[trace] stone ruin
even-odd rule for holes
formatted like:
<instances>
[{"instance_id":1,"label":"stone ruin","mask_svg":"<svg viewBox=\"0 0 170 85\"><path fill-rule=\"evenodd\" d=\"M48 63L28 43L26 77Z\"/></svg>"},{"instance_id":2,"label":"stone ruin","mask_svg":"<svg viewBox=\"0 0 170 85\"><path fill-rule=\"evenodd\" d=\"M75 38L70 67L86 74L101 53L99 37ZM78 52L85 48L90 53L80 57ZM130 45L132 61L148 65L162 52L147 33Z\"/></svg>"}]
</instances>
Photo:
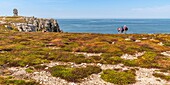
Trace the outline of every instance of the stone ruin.
<instances>
[{"instance_id":1,"label":"stone ruin","mask_svg":"<svg viewBox=\"0 0 170 85\"><path fill-rule=\"evenodd\" d=\"M40 31L45 32L62 32L62 30L60 30L59 26L56 20L54 19L45 19L41 18L27 17L23 17L23 19L27 22L23 23L13 23L13 26L17 28L20 32L36 32Z\"/></svg>"},{"instance_id":2,"label":"stone ruin","mask_svg":"<svg viewBox=\"0 0 170 85\"><path fill-rule=\"evenodd\" d=\"M13 9L13 16L18 16L18 10L17 9Z\"/></svg>"}]
</instances>

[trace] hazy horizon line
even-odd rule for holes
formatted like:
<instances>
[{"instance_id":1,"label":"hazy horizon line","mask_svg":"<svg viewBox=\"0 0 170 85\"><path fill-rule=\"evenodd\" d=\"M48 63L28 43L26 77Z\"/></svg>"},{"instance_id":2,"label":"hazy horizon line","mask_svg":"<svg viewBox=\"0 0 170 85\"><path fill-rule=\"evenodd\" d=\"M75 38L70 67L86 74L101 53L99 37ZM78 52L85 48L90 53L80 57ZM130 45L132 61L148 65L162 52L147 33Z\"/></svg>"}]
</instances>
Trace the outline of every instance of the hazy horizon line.
<instances>
[{"instance_id":1,"label":"hazy horizon line","mask_svg":"<svg viewBox=\"0 0 170 85\"><path fill-rule=\"evenodd\" d=\"M137 18L91 18L93 17L85 18L73 18L75 17L71 18L64 18L50 17L41 17L35 16L34 17L39 18L47 18L60 19L170 19L170 18L147 18L149 17L145 18L139 18L141 17ZM10 16L11 18L11 15L0 15L0 17L9 17ZM22 17L32 17L34 16L21 16Z\"/></svg>"},{"instance_id":2,"label":"hazy horizon line","mask_svg":"<svg viewBox=\"0 0 170 85\"><path fill-rule=\"evenodd\" d=\"M170 18L160 18L162 17L156 18L148 18L150 17L144 18L139 18L141 17L135 18L121 18L117 17L119 18L113 18L115 17L111 18L112 17L108 18L101 18L103 17L99 18L94 18L96 17L92 18L92 17L87 18L89 17L85 18L80 18L82 17L78 18L73 18L75 17L71 18L61 18L57 17L59 18L55 17L53 18L56 19L170 19Z\"/></svg>"}]
</instances>

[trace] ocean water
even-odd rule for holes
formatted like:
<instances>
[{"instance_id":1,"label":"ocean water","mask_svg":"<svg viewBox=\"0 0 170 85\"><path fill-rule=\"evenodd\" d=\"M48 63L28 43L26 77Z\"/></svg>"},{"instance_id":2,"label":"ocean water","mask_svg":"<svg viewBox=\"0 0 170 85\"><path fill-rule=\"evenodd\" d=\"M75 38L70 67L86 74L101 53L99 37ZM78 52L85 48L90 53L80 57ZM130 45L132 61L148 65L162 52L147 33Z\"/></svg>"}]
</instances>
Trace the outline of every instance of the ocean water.
<instances>
[{"instance_id":1,"label":"ocean water","mask_svg":"<svg viewBox=\"0 0 170 85\"><path fill-rule=\"evenodd\" d=\"M122 26L124 25L128 25L126 26L130 29L126 32L129 34L134 33L140 34L141 33L170 33L170 19L58 19L58 23L59 23L61 29L65 32L83 33L94 33L111 34L116 34L117 32L117 28Z\"/></svg>"}]
</instances>

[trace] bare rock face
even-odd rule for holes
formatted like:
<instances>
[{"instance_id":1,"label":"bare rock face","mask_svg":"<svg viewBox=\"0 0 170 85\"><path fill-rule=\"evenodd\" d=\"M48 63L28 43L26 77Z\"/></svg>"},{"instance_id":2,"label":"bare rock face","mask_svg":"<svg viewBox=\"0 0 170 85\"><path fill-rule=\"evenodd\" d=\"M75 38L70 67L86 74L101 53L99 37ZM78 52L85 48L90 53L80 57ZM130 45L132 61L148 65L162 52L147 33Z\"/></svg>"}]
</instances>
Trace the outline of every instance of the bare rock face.
<instances>
[{"instance_id":1,"label":"bare rock face","mask_svg":"<svg viewBox=\"0 0 170 85\"><path fill-rule=\"evenodd\" d=\"M24 32L36 32L40 31L45 32L62 32L60 29L58 24L56 20L54 19L45 19L41 18L27 17L23 17L25 21L25 23L13 23L13 25L19 30L17 31Z\"/></svg>"}]
</instances>

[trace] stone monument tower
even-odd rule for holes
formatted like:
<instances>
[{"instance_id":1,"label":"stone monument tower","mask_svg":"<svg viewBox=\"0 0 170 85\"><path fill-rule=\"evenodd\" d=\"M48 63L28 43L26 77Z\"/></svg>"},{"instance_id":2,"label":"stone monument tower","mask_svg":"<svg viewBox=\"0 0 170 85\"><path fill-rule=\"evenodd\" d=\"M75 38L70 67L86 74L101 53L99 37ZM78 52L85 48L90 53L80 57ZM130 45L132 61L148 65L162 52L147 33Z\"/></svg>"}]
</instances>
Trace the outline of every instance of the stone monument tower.
<instances>
[{"instance_id":1,"label":"stone monument tower","mask_svg":"<svg viewBox=\"0 0 170 85\"><path fill-rule=\"evenodd\" d=\"M17 9L13 9L13 16L18 16L18 10Z\"/></svg>"}]
</instances>

